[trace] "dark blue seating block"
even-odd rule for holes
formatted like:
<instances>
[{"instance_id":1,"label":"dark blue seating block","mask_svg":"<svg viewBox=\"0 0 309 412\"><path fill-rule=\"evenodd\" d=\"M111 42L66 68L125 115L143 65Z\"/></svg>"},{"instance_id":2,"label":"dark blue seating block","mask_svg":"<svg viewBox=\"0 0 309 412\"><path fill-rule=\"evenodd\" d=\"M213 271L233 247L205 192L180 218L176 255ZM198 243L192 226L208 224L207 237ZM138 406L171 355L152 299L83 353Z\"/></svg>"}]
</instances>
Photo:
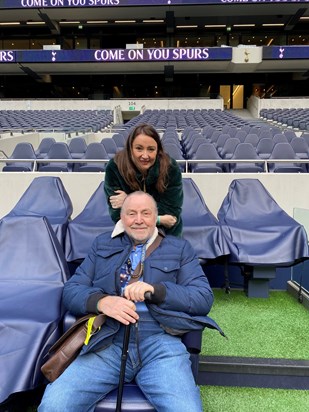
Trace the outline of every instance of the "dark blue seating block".
<instances>
[{"instance_id":1,"label":"dark blue seating block","mask_svg":"<svg viewBox=\"0 0 309 412\"><path fill-rule=\"evenodd\" d=\"M274 268L280 266L289 266L309 258L307 235L304 228L284 211L276 202L258 179L239 179L232 181L227 195L223 201L218 213L218 218L230 250L229 262L233 263L251 266L251 288L255 285L260 288L262 280L268 280L274 276ZM261 297L266 297L268 293L268 282L259 291Z\"/></svg>"},{"instance_id":2,"label":"dark blue seating block","mask_svg":"<svg viewBox=\"0 0 309 412\"><path fill-rule=\"evenodd\" d=\"M222 230L216 218L209 210L195 182L190 178L183 178L183 185L184 199L182 211L183 227L183 238L187 239L192 245L200 259L212 259L229 254L229 249L226 241L223 235Z\"/></svg>"},{"instance_id":3,"label":"dark blue seating block","mask_svg":"<svg viewBox=\"0 0 309 412\"><path fill-rule=\"evenodd\" d=\"M60 178L56 177L43 176L34 179L29 186L13 209L9 212L8 216L46 216L55 232L58 239L63 248L68 222L73 210L72 203L67 192L66 191Z\"/></svg>"},{"instance_id":4,"label":"dark blue seating block","mask_svg":"<svg viewBox=\"0 0 309 412\"><path fill-rule=\"evenodd\" d=\"M68 262L85 258L89 251L93 242L98 235L106 231L113 230L114 224L109 214L107 202L104 191L104 182L102 182L93 194L86 205L82 212L71 221L68 224L65 243L65 254Z\"/></svg>"},{"instance_id":5,"label":"dark blue seating block","mask_svg":"<svg viewBox=\"0 0 309 412\"><path fill-rule=\"evenodd\" d=\"M9 396L15 393L34 389L44 383L44 378L40 371L43 359L49 348L59 337L59 325L62 321L61 297L64 283L68 276L68 268L58 241L46 217L30 217L16 216L14 217L4 217L0 222L0 243L1 247L0 262L0 376L0 403L4 402Z\"/></svg>"}]
</instances>

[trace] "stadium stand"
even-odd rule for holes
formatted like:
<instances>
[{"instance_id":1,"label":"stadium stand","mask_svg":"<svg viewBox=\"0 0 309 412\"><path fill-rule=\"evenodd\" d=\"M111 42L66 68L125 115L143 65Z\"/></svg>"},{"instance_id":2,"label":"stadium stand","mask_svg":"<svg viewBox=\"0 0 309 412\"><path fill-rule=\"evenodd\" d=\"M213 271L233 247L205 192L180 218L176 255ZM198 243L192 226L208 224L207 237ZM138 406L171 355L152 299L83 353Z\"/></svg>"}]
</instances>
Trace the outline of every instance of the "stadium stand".
<instances>
[{"instance_id":1,"label":"stadium stand","mask_svg":"<svg viewBox=\"0 0 309 412\"><path fill-rule=\"evenodd\" d=\"M84 255L92 237L109 223L102 188L106 161L113 155L111 150L99 155L102 139L114 140L118 150L124 147L128 133L139 123L150 123L158 129L167 152L177 159L183 173L185 194L184 233L194 243L199 255L208 262L229 256L229 277L240 267L248 297L268 297L269 288L286 290L286 278L296 285L299 304L304 290L297 280L304 278L308 267L302 266L293 273L295 263L306 261L308 254L303 228L290 218L298 207L307 208L309 195L308 163L309 132L308 69L308 23L309 10L304 1L232 1L209 5L209 0L172 2L168 6L161 6L150 0L140 0L135 7L122 0L116 8L110 5L113 1L97 1L95 7L90 7L91 0L73 1L66 7L59 7L63 1L26 1L21 8L16 1L0 2L0 151L4 171L16 169L17 173L0 173L1 211L5 217L0 221L1 254L0 303L4 337L0 359L0 409L12 411L1 403L8 395L36 388L42 381L38 368L43 355L58 333L61 288L68 275L65 261L56 239L65 247L67 261L72 262ZM241 379L233 358L212 364L209 358L199 371L199 384L250 386L259 379L263 388L268 381L264 367L273 361L263 359L263 375L259 363L255 371L252 357L247 369L259 378L251 380L249 372ZM59 153L50 164L35 162L48 156L43 141L46 136L69 148L75 137L87 140L84 155L71 152L72 160L80 158L80 163L67 162ZM134 385L126 385L122 410L153 410ZM292 378L292 360L287 360L288 374L281 377L280 386L289 385L293 378L295 386L308 389L308 368L307 360ZM35 158L30 155L15 164L5 158L17 143L30 144L36 149ZM67 200L64 187L71 191L76 217L71 221L72 201L67 202L67 225L52 212ZM279 149L276 134L285 135L291 149L277 159L268 159ZM115 410L115 392L97 407L96 411ZM228 153L218 139L223 133L228 135L227 144L231 145L235 137L241 142ZM136 56L153 55L148 61L117 59L116 54ZM188 57L191 52L207 53L208 57L200 61ZM223 224L214 217L219 208L227 212ZM101 61L92 58L94 51L114 57ZM280 360L276 359L270 380L276 381ZM27 196L30 181L42 188ZM218 284L222 268L216 265L213 270ZM246 179L233 180L237 173L251 173ZM221 367L218 381L211 379L217 372L206 370ZM54 303L49 314L44 309L46 300ZM267 254L256 265L255 254L259 252ZM48 284L41 282L43 268L47 272ZM227 61L213 56L230 52ZM168 51L173 51L173 60L162 58ZM60 191L54 197L48 181ZM282 264L292 265L286 271L276 270ZM204 143L190 146L202 136L206 139ZM198 355L192 368L198 376ZM247 135L255 135L249 147L246 139ZM225 370L224 362L233 371L230 377ZM22 401L15 411L25 410L26 406ZM21 199L7 216L21 191ZM249 232L251 236L247 242L240 236ZM31 362L20 370L27 355ZM45 165L46 169L34 170L35 165ZM31 250L27 256L25 246L29 241ZM16 293L23 297L16 307ZM178 152L169 142L178 142ZM24 166L25 173L19 173L16 168ZM14 346L19 339L23 340L23 346ZM188 52L184 59L175 55ZM230 230L225 222L236 224ZM273 199L280 199L282 210ZM283 310L280 314L280 322L285 319ZM205 381L200 380L205 366ZM201 351L198 343L193 352ZM302 328L299 341L305 336ZM246 29L242 23L252 23ZM173 69L169 77L166 68ZM223 390L219 398L226 398ZM292 333L288 326L285 334Z\"/></svg>"},{"instance_id":2,"label":"stadium stand","mask_svg":"<svg viewBox=\"0 0 309 412\"><path fill-rule=\"evenodd\" d=\"M113 119L111 111L101 110L0 110L0 131L18 131L22 132L37 131L51 131L49 132L61 131L67 133L83 132L83 133L95 131L96 132L111 125Z\"/></svg>"}]
</instances>

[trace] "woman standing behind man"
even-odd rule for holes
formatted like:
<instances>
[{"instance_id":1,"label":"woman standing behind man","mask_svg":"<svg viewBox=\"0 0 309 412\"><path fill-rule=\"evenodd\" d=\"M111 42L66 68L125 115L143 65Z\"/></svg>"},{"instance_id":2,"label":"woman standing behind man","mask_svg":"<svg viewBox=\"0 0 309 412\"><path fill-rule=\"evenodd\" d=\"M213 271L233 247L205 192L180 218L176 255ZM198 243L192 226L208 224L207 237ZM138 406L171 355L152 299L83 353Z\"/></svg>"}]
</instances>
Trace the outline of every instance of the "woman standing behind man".
<instances>
[{"instance_id":1,"label":"woman standing behind man","mask_svg":"<svg viewBox=\"0 0 309 412\"><path fill-rule=\"evenodd\" d=\"M158 215L157 226L163 227L166 233L181 237L182 227L182 222L181 215L183 200L182 178L180 169L176 161L167 154L163 149L160 137L156 130L151 125L145 124L140 124L129 135L124 149L116 154L109 162L106 167L104 187L105 193L108 200L110 216L116 224L120 218L120 210L127 194L136 191L141 190L150 194L156 200L158 207Z\"/></svg>"}]
</instances>

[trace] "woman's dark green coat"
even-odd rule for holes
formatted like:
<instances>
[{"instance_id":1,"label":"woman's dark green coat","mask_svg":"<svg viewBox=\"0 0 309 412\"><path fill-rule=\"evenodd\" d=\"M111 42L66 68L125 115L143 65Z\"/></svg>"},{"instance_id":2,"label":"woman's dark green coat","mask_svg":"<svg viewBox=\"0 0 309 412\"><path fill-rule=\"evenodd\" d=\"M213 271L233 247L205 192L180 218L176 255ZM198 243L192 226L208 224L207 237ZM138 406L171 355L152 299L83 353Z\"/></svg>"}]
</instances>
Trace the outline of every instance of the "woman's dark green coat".
<instances>
[{"instance_id":1,"label":"woman's dark green coat","mask_svg":"<svg viewBox=\"0 0 309 412\"><path fill-rule=\"evenodd\" d=\"M154 165L149 170L144 183L143 174L136 170L136 176L141 188L139 189L151 194L157 203L159 216L167 214L177 217L177 222L172 228L168 229L165 228L165 232L177 236L181 236L182 228L182 222L181 215L183 199L182 176L177 162L172 157L169 169L167 187L163 193L159 193L156 188L156 184L159 173L159 160L157 159ZM114 209L112 208L109 200L110 196L114 195L116 190L122 190L128 194L134 191L127 185L127 184L119 172L118 167L112 158L107 165L105 174L104 191L108 200L110 216L115 223L120 219L120 209Z\"/></svg>"}]
</instances>

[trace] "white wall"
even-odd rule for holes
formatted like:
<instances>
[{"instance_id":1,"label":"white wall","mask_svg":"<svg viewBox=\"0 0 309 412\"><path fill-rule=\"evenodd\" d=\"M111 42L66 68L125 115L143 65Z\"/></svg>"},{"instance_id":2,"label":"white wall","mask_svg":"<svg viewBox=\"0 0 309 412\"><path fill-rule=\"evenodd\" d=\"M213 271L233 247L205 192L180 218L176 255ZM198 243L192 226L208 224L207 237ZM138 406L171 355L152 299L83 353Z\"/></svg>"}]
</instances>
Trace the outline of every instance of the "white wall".
<instances>
[{"instance_id":1,"label":"white wall","mask_svg":"<svg viewBox=\"0 0 309 412\"><path fill-rule=\"evenodd\" d=\"M309 108L309 98L303 98L299 97L295 98L281 98L261 99L255 96L252 96L248 99L247 108L254 117L259 117L260 109L274 109L279 108L283 109L304 108Z\"/></svg>"},{"instance_id":2,"label":"white wall","mask_svg":"<svg viewBox=\"0 0 309 412\"><path fill-rule=\"evenodd\" d=\"M140 111L142 108L146 109L209 109L219 109L223 110L223 99L221 98L215 99L195 98L193 99L122 99L100 100L58 100L54 99L48 100L0 100L0 110L83 110L89 109L96 110L115 110L119 105L122 111L129 111L129 106L134 106L136 111Z\"/></svg>"}]
</instances>

